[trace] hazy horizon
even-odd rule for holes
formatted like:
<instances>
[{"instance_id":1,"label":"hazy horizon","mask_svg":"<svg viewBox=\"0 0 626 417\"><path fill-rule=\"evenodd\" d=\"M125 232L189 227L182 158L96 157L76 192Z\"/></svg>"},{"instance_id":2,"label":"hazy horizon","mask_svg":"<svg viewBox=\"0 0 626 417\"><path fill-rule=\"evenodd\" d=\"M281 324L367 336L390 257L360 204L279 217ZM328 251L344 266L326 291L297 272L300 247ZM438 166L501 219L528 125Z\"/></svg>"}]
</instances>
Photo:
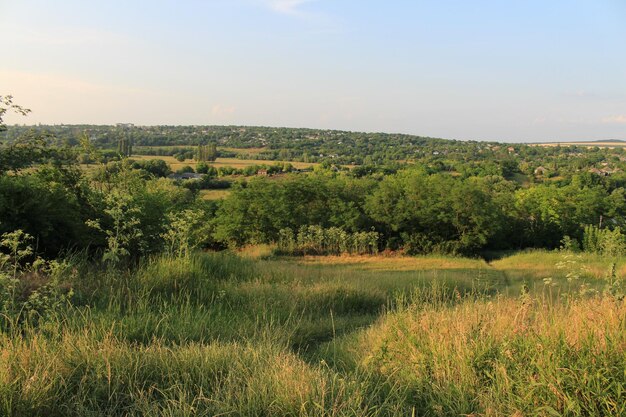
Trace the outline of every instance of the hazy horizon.
<instances>
[{"instance_id":1,"label":"hazy horizon","mask_svg":"<svg viewBox=\"0 0 626 417\"><path fill-rule=\"evenodd\" d=\"M626 56L621 52L626 35L626 4L618 0L540 2L535 0L513 5L495 1L398 1L391 4L370 1L290 0L211 0L111 2L97 3L64 0L51 4L42 0L0 1L0 35L3 40L3 58L0 64L0 95L13 94L15 102L33 110L29 116L6 115L7 124L103 124L132 123L138 125L232 125L327 129L360 132L399 133L449 139L509 142L558 142L626 139Z\"/></svg>"},{"instance_id":2,"label":"hazy horizon","mask_svg":"<svg viewBox=\"0 0 626 417\"><path fill-rule=\"evenodd\" d=\"M472 139L448 137L430 136L411 133L392 131L377 131L351 130L327 128L314 128L303 126L298 127L290 126L252 125L231 124L227 125L221 124L157 124L139 124L129 123L136 127L156 127L163 126L186 127L227 127L250 128L289 129L316 130L323 130L345 132L359 134L376 134L399 135L405 135L437 139L464 141L487 142L495 142L515 144L528 144L573 143L577 142L581 143L604 142L626 142L626 138L616 138L588 139L582 138L558 141L543 140L533 141L510 141L494 140ZM125 122L99 124L89 123L40 123L36 124L22 123L11 123L7 126L33 127L44 126L65 126L69 127L78 126L114 126L122 124L130 124Z\"/></svg>"}]
</instances>

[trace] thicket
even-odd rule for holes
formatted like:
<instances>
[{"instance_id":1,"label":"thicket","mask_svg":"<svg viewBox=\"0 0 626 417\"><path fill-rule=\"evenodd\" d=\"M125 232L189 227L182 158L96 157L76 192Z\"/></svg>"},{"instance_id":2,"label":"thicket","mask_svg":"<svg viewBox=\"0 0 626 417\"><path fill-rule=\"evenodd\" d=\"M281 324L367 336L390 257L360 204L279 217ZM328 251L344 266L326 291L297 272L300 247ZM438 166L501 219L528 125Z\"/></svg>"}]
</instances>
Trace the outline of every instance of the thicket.
<instances>
[{"instance_id":1,"label":"thicket","mask_svg":"<svg viewBox=\"0 0 626 417\"><path fill-rule=\"evenodd\" d=\"M339 173L320 171L311 175L286 176L279 181L261 179L235 184L229 197L220 204L215 221L215 239L236 246L248 244L278 242L280 229L290 228L295 232L302 226L318 225L324 228L337 227L351 233L374 230L380 234L380 249L403 249L409 254L434 253L475 254L487 249L558 248L565 236L579 243L583 241L585 225L598 223L604 219L603 231L623 226L626 210L623 187L610 188L603 184L587 184L584 177L573 177L568 184L540 184L524 189L500 176L461 178L439 173L433 174L419 168L406 169L378 180L368 176L357 178Z\"/></svg>"}]
</instances>

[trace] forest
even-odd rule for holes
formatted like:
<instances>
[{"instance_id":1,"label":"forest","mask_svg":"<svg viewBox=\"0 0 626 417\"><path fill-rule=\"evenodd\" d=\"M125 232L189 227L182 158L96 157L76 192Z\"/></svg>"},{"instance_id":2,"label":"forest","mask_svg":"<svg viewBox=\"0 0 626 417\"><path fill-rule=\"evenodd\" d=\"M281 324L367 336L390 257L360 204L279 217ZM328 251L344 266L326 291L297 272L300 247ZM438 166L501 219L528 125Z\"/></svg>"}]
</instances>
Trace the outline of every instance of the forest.
<instances>
[{"instance_id":1,"label":"forest","mask_svg":"<svg viewBox=\"0 0 626 417\"><path fill-rule=\"evenodd\" d=\"M8 96L0 97L0 416L119 415L305 415L309 416L500 415L626 416L626 284L626 154L621 146L551 146L446 140L407 135L261 127L209 126L7 126L1 123L6 112L28 113ZM219 198L205 198L212 191L220 191Z\"/></svg>"}]
</instances>

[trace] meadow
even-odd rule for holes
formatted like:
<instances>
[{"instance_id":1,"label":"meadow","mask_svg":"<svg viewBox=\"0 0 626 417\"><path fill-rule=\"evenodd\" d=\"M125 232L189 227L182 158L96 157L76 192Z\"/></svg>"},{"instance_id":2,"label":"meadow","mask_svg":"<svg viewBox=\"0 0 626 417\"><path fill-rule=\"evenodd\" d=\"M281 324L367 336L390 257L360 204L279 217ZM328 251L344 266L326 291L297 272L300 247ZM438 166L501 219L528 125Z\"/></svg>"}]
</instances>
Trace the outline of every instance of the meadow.
<instances>
[{"instance_id":1,"label":"meadow","mask_svg":"<svg viewBox=\"0 0 626 417\"><path fill-rule=\"evenodd\" d=\"M408 257L398 256L274 257L268 248L253 248L236 253L197 253L187 257L157 256L128 271L97 267L76 257L56 274L60 286L74 288L71 304L55 305L19 323L11 323L0 337L0 416L96 416L211 416L222 415L245 416L373 416L626 415L626 304L608 284L624 272L626 260L542 250L515 254L488 263L483 260L438 256Z\"/></svg>"}]
</instances>

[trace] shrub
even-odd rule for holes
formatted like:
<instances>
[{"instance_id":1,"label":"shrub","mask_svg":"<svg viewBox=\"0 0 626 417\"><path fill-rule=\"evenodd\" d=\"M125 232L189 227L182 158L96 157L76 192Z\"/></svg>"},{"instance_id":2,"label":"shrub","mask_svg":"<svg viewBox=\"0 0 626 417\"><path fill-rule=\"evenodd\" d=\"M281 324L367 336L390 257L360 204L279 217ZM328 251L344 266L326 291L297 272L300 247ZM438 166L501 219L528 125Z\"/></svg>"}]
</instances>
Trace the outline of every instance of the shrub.
<instances>
[{"instance_id":1,"label":"shrub","mask_svg":"<svg viewBox=\"0 0 626 417\"><path fill-rule=\"evenodd\" d=\"M597 253L609 256L618 256L626 252L626 236L623 235L619 226L612 230L608 229L601 229L596 226L589 225L584 228L583 243L583 248L586 252Z\"/></svg>"}]
</instances>

